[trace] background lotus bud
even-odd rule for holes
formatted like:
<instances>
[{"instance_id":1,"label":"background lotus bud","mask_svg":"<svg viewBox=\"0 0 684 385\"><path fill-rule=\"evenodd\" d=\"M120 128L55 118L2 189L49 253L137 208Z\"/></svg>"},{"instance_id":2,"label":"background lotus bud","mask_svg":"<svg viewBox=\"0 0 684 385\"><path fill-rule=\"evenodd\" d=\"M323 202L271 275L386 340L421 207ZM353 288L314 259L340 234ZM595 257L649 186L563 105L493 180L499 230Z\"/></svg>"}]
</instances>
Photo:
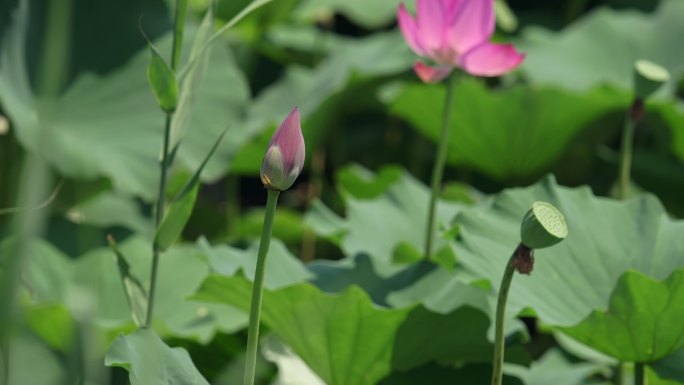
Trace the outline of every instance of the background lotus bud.
<instances>
[{"instance_id":1,"label":"background lotus bud","mask_svg":"<svg viewBox=\"0 0 684 385\"><path fill-rule=\"evenodd\" d=\"M282 191L290 188L302 170L305 158L305 143L301 130L299 110L295 107L276 130L269 143L266 154L262 163L260 174L261 179L265 187L269 189Z\"/></svg>"},{"instance_id":2,"label":"background lotus bud","mask_svg":"<svg viewBox=\"0 0 684 385\"><path fill-rule=\"evenodd\" d=\"M556 244L564 239L568 233L566 222L562 213L549 203L543 202L535 202L523 218L521 226L521 240L524 245L531 249L536 249L545 248Z\"/></svg>"}]
</instances>

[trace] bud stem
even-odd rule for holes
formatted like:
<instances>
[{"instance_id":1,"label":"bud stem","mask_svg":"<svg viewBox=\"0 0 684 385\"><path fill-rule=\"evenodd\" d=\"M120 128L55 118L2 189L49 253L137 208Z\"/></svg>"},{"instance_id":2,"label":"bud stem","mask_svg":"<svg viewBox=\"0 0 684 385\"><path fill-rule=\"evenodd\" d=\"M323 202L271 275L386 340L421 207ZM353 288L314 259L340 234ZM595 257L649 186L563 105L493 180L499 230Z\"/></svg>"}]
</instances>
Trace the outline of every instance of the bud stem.
<instances>
[{"instance_id":1,"label":"bud stem","mask_svg":"<svg viewBox=\"0 0 684 385\"><path fill-rule=\"evenodd\" d=\"M636 124L639 117L634 111L642 104L636 98L626 117L622 132L621 151L620 174L618 197L620 199L624 199L627 197L629 189L633 146L634 133Z\"/></svg>"},{"instance_id":2,"label":"bud stem","mask_svg":"<svg viewBox=\"0 0 684 385\"><path fill-rule=\"evenodd\" d=\"M501 385L503 376L504 348L504 325L505 309L508 295L513 276L516 270L515 262L524 246L520 244L513 253L507 263L499 290L496 313L495 328L494 356L492 364L493 368L491 385Z\"/></svg>"},{"instance_id":3,"label":"bud stem","mask_svg":"<svg viewBox=\"0 0 684 385\"><path fill-rule=\"evenodd\" d=\"M155 213L155 228L159 228L164 217L165 200L165 196L167 184L169 163L169 153L170 135L173 112L168 112L165 114L164 135L161 155L160 168L160 181ZM176 0L176 10L174 20L174 32L172 46L172 58L171 69L175 72L179 55L180 48L182 43L183 23L185 19L186 6L187 0ZM151 271L147 313L144 327L149 328L152 322L155 298L157 276L160 252L158 245L154 241L152 253L152 266Z\"/></svg>"},{"instance_id":4,"label":"bud stem","mask_svg":"<svg viewBox=\"0 0 684 385\"><path fill-rule=\"evenodd\" d=\"M279 195L281 191L269 189L265 214L258 254L252 292L248 332L248 338L246 354L246 358L243 385L254 385L257 356L260 316L263 296L264 276L267 255L269 249L272 231L272 227Z\"/></svg>"},{"instance_id":5,"label":"bud stem","mask_svg":"<svg viewBox=\"0 0 684 385\"><path fill-rule=\"evenodd\" d=\"M454 90L455 76L451 75L447 80L447 94L444 106L443 115L443 121L439 139L436 160L433 166L431 184L431 195L428 210L428 215L425 233L425 241L424 258L429 259L432 252L432 245L437 198L440 194L442 181L448 153L449 135L449 125L451 118L451 107L453 99Z\"/></svg>"},{"instance_id":6,"label":"bud stem","mask_svg":"<svg viewBox=\"0 0 684 385\"><path fill-rule=\"evenodd\" d=\"M634 385L643 385L646 383L645 378L644 364L639 362L635 362L634 373Z\"/></svg>"}]
</instances>

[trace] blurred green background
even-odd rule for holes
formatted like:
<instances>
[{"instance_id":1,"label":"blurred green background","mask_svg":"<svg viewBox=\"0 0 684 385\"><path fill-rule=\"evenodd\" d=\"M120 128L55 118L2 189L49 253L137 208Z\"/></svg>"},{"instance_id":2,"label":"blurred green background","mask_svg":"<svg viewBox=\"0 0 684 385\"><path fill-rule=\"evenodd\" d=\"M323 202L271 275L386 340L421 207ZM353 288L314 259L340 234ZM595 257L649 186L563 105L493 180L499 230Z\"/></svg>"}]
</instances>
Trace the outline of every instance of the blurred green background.
<instances>
[{"instance_id":1,"label":"blurred green background","mask_svg":"<svg viewBox=\"0 0 684 385\"><path fill-rule=\"evenodd\" d=\"M245 267L260 233L266 196L257 174L272 131L293 106L300 106L307 147L307 167L292 189L283 194L274 230L276 245L274 289L309 279L325 292L336 292L351 283L360 284L376 304L399 309L353 278L346 282L343 273L326 283L324 272L332 266L388 277L398 272L394 259L411 259L412 245L397 249L404 236L422 213L410 202L423 199L434 159L445 87L421 84L411 70L416 58L404 43L395 22L398 0L275 0L248 16L213 44L210 60L172 170L170 196L200 163L220 132L229 127L223 142L205 170L199 198L180 245L164 256L157 331L172 346L186 347L201 374L212 384L239 383L246 316L235 300L219 305L189 299L213 271L232 275ZM50 1L0 1L0 209L15 206L22 162L32 150L47 161L54 178L43 196L56 195L43 211L47 224L37 250L25 265L12 365L17 365L12 384L128 383L126 371L102 366L104 353L118 333L134 331L121 282L104 236L111 234L122 243L133 270L146 280L149 269L149 241L154 231L151 216L157 185L163 121L144 74L150 57L141 30L166 54L170 51L172 1L140 0L52 0L65 16L66 40L45 48ZM595 196L613 197L617 175L621 129L632 98L632 64L642 57L667 67L673 79L647 103L645 119L637 126L633 170L634 191L654 193L663 206L657 214L672 219L684 216L684 48L684 0L560 0L552 2L497 0L497 40L514 42L528 56L520 69L499 79L475 79L462 74L457 83L442 215L449 220L461 209L486 201L488 195L534 183L552 174L561 186L588 186ZM555 329L547 328L529 311L522 339L510 343L522 351L514 360L541 365L510 383L547 384L543 373L567 373L568 384L604 383L613 362L582 353ZM487 378L489 369L484 358L469 360L454 354L422 360L419 373L412 365L396 365L380 376L385 384L428 382L438 384L459 375L476 382ZM287 369L299 373L282 341L274 337L268 346L269 362L263 361L261 382L310 385L316 382L286 378ZM41 111L41 77L45 67L58 71L57 96L46 123ZM190 0L183 55L186 59L209 0ZM219 28L251 2L246 0L220 0L214 27ZM12 215L0 215L0 263L12 233ZM675 371L664 384L683 380L681 354L658 372ZM396 234L373 219L409 223ZM384 205L400 207L401 217L391 217ZM460 257L442 258L442 265L452 268ZM491 313L483 312L462 317L472 322ZM328 384L376 383L334 380ZM410 367L416 377L397 375ZM306 268L298 260L317 262ZM444 366L444 361L468 364Z\"/></svg>"}]
</instances>

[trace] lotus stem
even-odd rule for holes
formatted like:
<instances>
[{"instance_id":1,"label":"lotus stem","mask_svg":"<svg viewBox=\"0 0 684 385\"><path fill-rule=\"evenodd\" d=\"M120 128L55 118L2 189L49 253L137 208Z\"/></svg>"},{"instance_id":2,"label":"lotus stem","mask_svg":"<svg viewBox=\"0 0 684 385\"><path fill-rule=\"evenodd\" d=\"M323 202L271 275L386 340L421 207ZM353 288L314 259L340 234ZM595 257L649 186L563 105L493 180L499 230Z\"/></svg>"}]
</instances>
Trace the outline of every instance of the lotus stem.
<instances>
[{"instance_id":1,"label":"lotus stem","mask_svg":"<svg viewBox=\"0 0 684 385\"><path fill-rule=\"evenodd\" d=\"M637 98L633 103L625 120L622 133L621 148L618 199L624 199L628 196L631 179L631 169L633 149L633 144L636 124L641 119L643 112L643 100Z\"/></svg>"},{"instance_id":2,"label":"lotus stem","mask_svg":"<svg viewBox=\"0 0 684 385\"><path fill-rule=\"evenodd\" d=\"M635 362L634 373L634 385L642 385L646 384L645 377L644 363L638 362L636 364Z\"/></svg>"},{"instance_id":3,"label":"lotus stem","mask_svg":"<svg viewBox=\"0 0 684 385\"><path fill-rule=\"evenodd\" d=\"M431 193L425 232L425 239L424 258L429 259L432 252L432 244L435 221L435 215L437 200L440 194L443 176L448 154L449 136L449 125L451 118L451 108L454 92L455 75L451 75L447 80L447 95L445 101L443 112L443 120L439 138L437 154L435 162L433 166L431 182Z\"/></svg>"},{"instance_id":4,"label":"lotus stem","mask_svg":"<svg viewBox=\"0 0 684 385\"><path fill-rule=\"evenodd\" d=\"M516 249L511 256L507 263L501 283L498 296L496 312L495 329L494 355L492 364L493 366L491 385L501 385L503 376L504 348L505 348L504 333L504 321L506 304L508 295L514 274L516 270L516 262L520 257L520 253L525 247L521 244Z\"/></svg>"},{"instance_id":5,"label":"lotus stem","mask_svg":"<svg viewBox=\"0 0 684 385\"><path fill-rule=\"evenodd\" d=\"M246 354L246 360L243 385L253 385L255 377L259 331L260 318L263 295L264 275L266 263L272 232L272 227L280 190L268 190L268 197L258 254L252 292L248 332L248 338Z\"/></svg>"}]
</instances>

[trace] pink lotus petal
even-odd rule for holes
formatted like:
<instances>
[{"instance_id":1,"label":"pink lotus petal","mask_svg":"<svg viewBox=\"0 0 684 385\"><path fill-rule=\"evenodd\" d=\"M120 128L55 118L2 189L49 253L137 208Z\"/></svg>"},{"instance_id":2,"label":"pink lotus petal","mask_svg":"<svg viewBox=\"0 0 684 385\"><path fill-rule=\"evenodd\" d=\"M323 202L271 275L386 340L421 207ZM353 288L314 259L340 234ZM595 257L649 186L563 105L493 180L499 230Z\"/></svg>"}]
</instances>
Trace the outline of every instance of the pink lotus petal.
<instances>
[{"instance_id":1,"label":"pink lotus petal","mask_svg":"<svg viewBox=\"0 0 684 385\"><path fill-rule=\"evenodd\" d=\"M441 0L447 16L446 19L448 26L452 26L456 18L456 13L460 5L463 0Z\"/></svg>"},{"instance_id":2,"label":"pink lotus petal","mask_svg":"<svg viewBox=\"0 0 684 385\"><path fill-rule=\"evenodd\" d=\"M498 76L513 70L521 64L526 55L518 52L512 44L498 44L486 43L474 48L461 59L461 67L467 72L473 75L480 76L487 76L489 77Z\"/></svg>"},{"instance_id":3,"label":"pink lotus petal","mask_svg":"<svg viewBox=\"0 0 684 385\"><path fill-rule=\"evenodd\" d=\"M409 47L417 54L421 56L427 56L427 54L420 45L420 41L418 33L418 29L415 21L405 8L404 4L400 4L398 11L398 23L403 36Z\"/></svg>"},{"instance_id":4,"label":"pink lotus petal","mask_svg":"<svg viewBox=\"0 0 684 385\"><path fill-rule=\"evenodd\" d=\"M430 55L439 50L444 46L446 39L446 33L448 25L446 23L446 13L441 1L433 0L417 0L416 6L417 10L416 22L418 27L420 44Z\"/></svg>"},{"instance_id":5,"label":"pink lotus petal","mask_svg":"<svg viewBox=\"0 0 684 385\"><path fill-rule=\"evenodd\" d=\"M457 8L455 12L454 20L450 21L450 28L448 34L448 43L452 50L460 54L464 54L473 48L489 40L494 31L495 24L495 19L493 5L493 0L460 0Z\"/></svg>"},{"instance_id":6,"label":"pink lotus petal","mask_svg":"<svg viewBox=\"0 0 684 385\"><path fill-rule=\"evenodd\" d=\"M300 168L303 166L304 150L305 146L301 129L300 116L298 107L295 107L288 115L281 124L272 137L269 146L278 145L283 155L284 165L287 172L294 168Z\"/></svg>"},{"instance_id":7,"label":"pink lotus petal","mask_svg":"<svg viewBox=\"0 0 684 385\"><path fill-rule=\"evenodd\" d=\"M435 83L439 82L448 76L451 72L453 68L449 66L443 66L433 67L429 66L422 62L417 62L414 66L414 71L421 80L426 83Z\"/></svg>"}]
</instances>

